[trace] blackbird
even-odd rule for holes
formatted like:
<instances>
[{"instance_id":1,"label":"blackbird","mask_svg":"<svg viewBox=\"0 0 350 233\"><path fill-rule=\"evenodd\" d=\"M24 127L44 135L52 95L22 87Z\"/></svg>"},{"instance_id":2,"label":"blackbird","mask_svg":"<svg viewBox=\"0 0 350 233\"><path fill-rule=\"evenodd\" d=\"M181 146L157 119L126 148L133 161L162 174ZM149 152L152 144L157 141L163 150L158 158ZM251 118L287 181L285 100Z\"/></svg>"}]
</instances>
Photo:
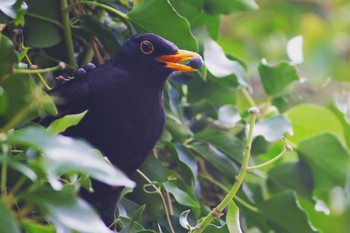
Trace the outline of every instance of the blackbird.
<instances>
[{"instance_id":1,"label":"blackbird","mask_svg":"<svg viewBox=\"0 0 350 233\"><path fill-rule=\"evenodd\" d=\"M54 117L45 117L40 124L47 125L55 119L68 114L74 114L89 110L85 116L78 125L68 128L63 134L71 137L84 139L103 153L109 160L113 164L129 176L133 174L151 151L161 135L165 120L165 112L162 93L167 77L174 71L195 72L202 62L201 58L197 53L178 49L175 44L157 35L148 33L136 35L127 40L115 55L106 63L87 72L83 72L77 77L54 88L49 93L56 101L58 115ZM93 193L82 190L82 196L97 210L105 224L110 227L114 221L115 208L121 188L112 187L93 180ZM196 67L179 63L186 60L195 60Z\"/></svg>"}]
</instances>

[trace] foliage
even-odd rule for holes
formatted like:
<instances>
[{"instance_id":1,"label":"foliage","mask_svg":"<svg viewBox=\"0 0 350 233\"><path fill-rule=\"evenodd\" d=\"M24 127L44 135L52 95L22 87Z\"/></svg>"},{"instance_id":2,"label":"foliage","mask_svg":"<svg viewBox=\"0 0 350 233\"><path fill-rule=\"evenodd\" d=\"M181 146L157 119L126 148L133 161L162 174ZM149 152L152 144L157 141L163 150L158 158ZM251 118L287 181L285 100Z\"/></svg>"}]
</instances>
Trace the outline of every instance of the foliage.
<instances>
[{"instance_id":1,"label":"foliage","mask_svg":"<svg viewBox=\"0 0 350 233\"><path fill-rule=\"evenodd\" d=\"M231 232L276 232L280 233L333 232L346 232L349 227L350 208L348 187L350 131L349 118L349 86L346 82L349 68L348 2L344 0L330 1L313 1L229 0L137 0L90 1L72 0L5 0L0 2L0 192L0 232L12 233L25 232L109 232L92 208L77 195L80 188L90 189L90 176L108 184L127 187L118 205L119 216L117 220L119 232ZM102 158L100 153L85 142L60 135L66 128L76 124L84 117L84 113L65 117L54 122L46 129L31 122L36 117L56 114L55 102L44 92L60 81L54 78L60 75L70 78L74 75L74 68L92 62L99 64L109 59L125 40L134 34L142 32L156 33L176 43L179 48L197 51L204 56L205 67L195 74L174 74L167 83L164 94L167 111L166 128L154 151L131 180Z\"/></svg>"}]
</instances>

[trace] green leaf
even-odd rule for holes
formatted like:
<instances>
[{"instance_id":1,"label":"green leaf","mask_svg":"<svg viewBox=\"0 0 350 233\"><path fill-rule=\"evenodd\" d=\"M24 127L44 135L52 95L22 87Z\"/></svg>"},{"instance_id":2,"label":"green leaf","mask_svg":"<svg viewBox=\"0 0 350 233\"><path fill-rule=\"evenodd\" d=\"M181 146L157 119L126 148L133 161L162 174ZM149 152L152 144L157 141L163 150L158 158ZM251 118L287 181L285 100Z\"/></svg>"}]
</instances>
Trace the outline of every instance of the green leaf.
<instances>
[{"instance_id":1,"label":"green leaf","mask_svg":"<svg viewBox=\"0 0 350 233\"><path fill-rule=\"evenodd\" d=\"M187 146L192 149L202 157L211 165L215 167L218 171L224 174L227 178L231 179L235 177L238 173L239 169L235 163L224 154L214 147L204 143L193 143Z\"/></svg>"},{"instance_id":2,"label":"green leaf","mask_svg":"<svg viewBox=\"0 0 350 233\"><path fill-rule=\"evenodd\" d=\"M243 157L244 148L245 146L243 142L239 140L236 136L232 135L231 136L228 132L211 129L206 129L195 134L193 137L194 140L200 141L204 142L209 143L218 149L225 153L238 162L241 162Z\"/></svg>"},{"instance_id":3,"label":"green leaf","mask_svg":"<svg viewBox=\"0 0 350 233\"><path fill-rule=\"evenodd\" d=\"M299 80L299 77L297 72L296 67L287 62L281 62L275 65L267 64L265 60L259 64L258 69L263 86L264 89L267 95L271 96L276 97L282 96L288 94L292 83Z\"/></svg>"},{"instance_id":4,"label":"green leaf","mask_svg":"<svg viewBox=\"0 0 350 233\"><path fill-rule=\"evenodd\" d=\"M296 196L293 192L284 192L273 196L269 199L259 204L258 208L261 213L270 220L269 225L274 229L278 229L280 230L275 232L293 233L299 232L308 233L314 233L319 231L313 227L310 223L308 218L305 212L301 207Z\"/></svg>"},{"instance_id":5,"label":"green leaf","mask_svg":"<svg viewBox=\"0 0 350 233\"><path fill-rule=\"evenodd\" d=\"M10 167L14 169L28 177L30 180L35 181L37 180L37 176L35 172L30 168L26 165L19 161L9 156L2 155L0 158L0 163L5 163Z\"/></svg>"},{"instance_id":6,"label":"green leaf","mask_svg":"<svg viewBox=\"0 0 350 233\"><path fill-rule=\"evenodd\" d=\"M127 15L129 20L142 32L149 32L154 33L160 35L176 44L180 49L186 49L194 51L198 51L198 47L196 39L193 36L190 30L190 26L187 20L178 14L174 9L168 0L161 1L157 0L148 0L146 1L141 1L140 4L135 5L133 9Z\"/></svg>"},{"instance_id":7,"label":"green leaf","mask_svg":"<svg viewBox=\"0 0 350 233\"><path fill-rule=\"evenodd\" d=\"M241 226L240 228L239 210L233 200L232 200L229 205L229 208L226 217L226 223L230 233L242 233Z\"/></svg>"},{"instance_id":8,"label":"green leaf","mask_svg":"<svg viewBox=\"0 0 350 233\"><path fill-rule=\"evenodd\" d=\"M344 138L343 128L341 122L337 118L335 114L325 107L313 104L301 104L291 109L285 113L286 117L291 121L294 135L287 137L290 141L296 144L304 140L312 137L318 134L325 133L332 133L337 136L343 142Z\"/></svg>"},{"instance_id":9,"label":"green leaf","mask_svg":"<svg viewBox=\"0 0 350 233\"><path fill-rule=\"evenodd\" d=\"M20 233L21 231L16 220L14 215L9 207L4 201L4 199L0 199L0 224L1 228L0 229L0 233Z\"/></svg>"},{"instance_id":10,"label":"green leaf","mask_svg":"<svg viewBox=\"0 0 350 233\"><path fill-rule=\"evenodd\" d=\"M28 0L25 2L29 5L28 12L25 16L25 25L23 29L25 42L30 45L34 47L40 47L40 48L53 46L59 43L62 39L61 31L60 27L52 22L52 21L57 23L61 22L61 16L60 14L61 8L58 1L54 0Z\"/></svg>"},{"instance_id":11,"label":"green leaf","mask_svg":"<svg viewBox=\"0 0 350 233\"><path fill-rule=\"evenodd\" d=\"M346 183L349 172L350 158L347 150L335 136L331 134L325 133L308 139L301 142L297 149L298 154L301 160L308 164L311 169L313 178L315 185L315 189L321 191L326 191L334 187L339 186L344 187Z\"/></svg>"},{"instance_id":12,"label":"green leaf","mask_svg":"<svg viewBox=\"0 0 350 233\"><path fill-rule=\"evenodd\" d=\"M199 202L198 204L197 200L193 199L185 192L179 189L175 184L168 182L163 182L162 185L166 191L172 194L177 202L182 205L191 207L195 208L199 208Z\"/></svg>"},{"instance_id":13,"label":"green leaf","mask_svg":"<svg viewBox=\"0 0 350 233\"><path fill-rule=\"evenodd\" d=\"M182 227L188 230L191 230L192 228L192 227L188 221L188 215L190 212L190 210L185 210L187 211L183 211L180 215L179 218L179 222Z\"/></svg>"},{"instance_id":14,"label":"green leaf","mask_svg":"<svg viewBox=\"0 0 350 233\"><path fill-rule=\"evenodd\" d=\"M4 90L7 101L8 106L12 106L5 111L0 118L0 126L2 126L9 121L15 118L17 122L15 126L19 126L27 123L32 120L36 117L46 115L55 115L57 111L53 102L51 98L44 92L40 88L36 86L32 79L31 75L20 74L16 74L8 77L1 84Z\"/></svg>"},{"instance_id":15,"label":"green leaf","mask_svg":"<svg viewBox=\"0 0 350 233\"><path fill-rule=\"evenodd\" d=\"M212 14L223 14L227 15L240 11L245 11L254 10L258 8L258 7L254 0L205 0L204 5L205 3L205 9L211 13Z\"/></svg>"},{"instance_id":16,"label":"green leaf","mask_svg":"<svg viewBox=\"0 0 350 233\"><path fill-rule=\"evenodd\" d=\"M312 199L313 195L314 182L310 168L303 162L297 162L293 163L284 163L275 167L268 171L268 185L269 189L276 192L287 191L296 191L300 195L310 200Z\"/></svg>"},{"instance_id":17,"label":"green leaf","mask_svg":"<svg viewBox=\"0 0 350 233\"><path fill-rule=\"evenodd\" d=\"M211 224L209 224L203 232L204 233L230 233L226 225L227 224L221 225L223 226L218 226Z\"/></svg>"},{"instance_id":18,"label":"green leaf","mask_svg":"<svg viewBox=\"0 0 350 233\"><path fill-rule=\"evenodd\" d=\"M83 112L78 114L69 115L65 115L65 116L54 121L48 126L47 130L49 133L56 134L64 132L69 127L77 125L87 113L87 110Z\"/></svg>"},{"instance_id":19,"label":"green leaf","mask_svg":"<svg viewBox=\"0 0 350 233\"><path fill-rule=\"evenodd\" d=\"M88 174L95 179L107 184L115 186L120 186L133 187L134 183L125 176L124 174L102 158L99 155L94 149L84 142L60 135L51 135L42 128L28 127L19 131L9 137L7 143L29 147L43 152L45 157L40 162L47 171L48 178L52 186L57 189L60 189L62 185L56 178L61 174L79 173Z\"/></svg>"},{"instance_id":20,"label":"green leaf","mask_svg":"<svg viewBox=\"0 0 350 233\"><path fill-rule=\"evenodd\" d=\"M43 225L35 223L30 222L26 222L21 224L26 233L56 233L55 227L52 225Z\"/></svg>"},{"instance_id":21,"label":"green leaf","mask_svg":"<svg viewBox=\"0 0 350 233\"><path fill-rule=\"evenodd\" d=\"M63 226L69 229L73 229L80 232L94 233L98 232L105 233L112 233L112 231L107 228L99 217L89 205L84 200L77 198L76 193L73 187L66 186L60 191L53 190L46 186L40 186L36 189L23 194L22 197L26 200L34 203L44 210L46 216L55 226Z\"/></svg>"},{"instance_id":22,"label":"green leaf","mask_svg":"<svg viewBox=\"0 0 350 233\"><path fill-rule=\"evenodd\" d=\"M288 133L292 132L292 129L291 124L288 119L281 115L277 116L274 116L259 122L255 124L254 131L253 133L254 137L261 135L262 136L268 141L270 142L274 142L281 139L286 133Z\"/></svg>"},{"instance_id":23,"label":"green leaf","mask_svg":"<svg viewBox=\"0 0 350 233\"><path fill-rule=\"evenodd\" d=\"M187 127L187 125L182 122L176 117L171 114L167 113L166 116L166 128L173 138L177 141L183 141L191 136L192 134L191 130Z\"/></svg>"},{"instance_id":24,"label":"green leaf","mask_svg":"<svg viewBox=\"0 0 350 233\"><path fill-rule=\"evenodd\" d=\"M12 41L8 38L2 34L0 32L0 55L1 53L0 60L0 83L2 79L2 76L8 72L11 66L15 61L15 57L14 50L12 45Z\"/></svg>"},{"instance_id":25,"label":"green leaf","mask_svg":"<svg viewBox=\"0 0 350 233\"><path fill-rule=\"evenodd\" d=\"M239 85L244 86L248 86L248 81L247 74L241 64L237 61L228 59L226 56L224 51L218 43L211 39L208 35L203 35L204 43L204 51L203 56L206 68L208 69L211 74L218 78L232 79L236 79Z\"/></svg>"}]
</instances>

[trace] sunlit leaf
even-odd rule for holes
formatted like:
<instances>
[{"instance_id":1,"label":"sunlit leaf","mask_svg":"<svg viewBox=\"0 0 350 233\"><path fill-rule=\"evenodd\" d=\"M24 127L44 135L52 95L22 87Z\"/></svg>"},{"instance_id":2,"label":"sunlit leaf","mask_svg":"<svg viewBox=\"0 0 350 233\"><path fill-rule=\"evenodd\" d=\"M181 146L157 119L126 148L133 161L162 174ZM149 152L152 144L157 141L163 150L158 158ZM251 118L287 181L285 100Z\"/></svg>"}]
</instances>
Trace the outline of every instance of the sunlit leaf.
<instances>
[{"instance_id":1,"label":"sunlit leaf","mask_svg":"<svg viewBox=\"0 0 350 233\"><path fill-rule=\"evenodd\" d=\"M50 133L55 134L64 132L66 129L70 127L78 124L85 115L86 115L87 111L84 111L84 112L77 114L69 115L65 115L65 116L54 121L48 126L47 131Z\"/></svg>"},{"instance_id":2,"label":"sunlit leaf","mask_svg":"<svg viewBox=\"0 0 350 233\"><path fill-rule=\"evenodd\" d=\"M245 11L257 9L258 7L254 0L205 0L206 9L211 13L214 14L223 14L227 15L238 11Z\"/></svg>"},{"instance_id":3,"label":"sunlit leaf","mask_svg":"<svg viewBox=\"0 0 350 233\"><path fill-rule=\"evenodd\" d=\"M348 151L334 135L326 133L321 134L303 141L298 145L297 151L301 159L306 162L311 169L313 178L315 185L315 189L322 191L328 190L337 186L345 186L349 172L350 159Z\"/></svg>"},{"instance_id":4,"label":"sunlit leaf","mask_svg":"<svg viewBox=\"0 0 350 233\"><path fill-rule=\"evenodd\" d=\"M334 114L328 109L322 106L317 105L313 104L301 104L287 111L285 114L291 122L293 130L293 135L286 137L291 141L296 144L304 140L317 135L321 133L332 133L338 136L341 141L344 137L343 133L343 129L341 123Z\"/></svg>"},{"instance_id":5,"label":"sunlit leaf","mask_svg":"<svg viewBox=\"0 0 350 233\"><path fill-rule=\"evenodd\" d=\"M49 180L55 189L60 189L62 185L58 181L56 177L63 173L67 174L79 172L90 175L94 178L109 185L133 187L134 183L130 180L119 170L99 156L94 149L82 141L74 140L71 138L60 135L52 135L48 133L42 128L29 127L12 135L8 139L8 143L34 148L44 153L45 158L41 161L47 171Z\"/></svg>"},{"instance_id":6,"label":"sunlit leaf","mask_svg":"<svg viewBox=\"0 0 350 233\"><path fill-rule=\"evenodd\" d=\"M253 135L255 137L260 135L264 137L267 141L272 142L276 141L280 139L287 133L293 132L292 131L292 129L291 124L288 119L281 115L277 116L274 116L262 121L255 124Z\"/></svg>"},{"instance_id":7,"label":"sunlit leaf","mask_svg":"<svg viewBox=\"0 0 350 233\"><path fill-rule=\"evenodd\" d=\"M234 201L231 201L229 205L229 208L226 217L226 223L230 233L242 233L241 226L240 228L239 210Z\"/></svg>"},{"instance_id":8,"label":"sunlit leaf","mask_svg":"<svg viewBox=\"0 0 350 233\"><path fill-rule=\"evenodd\" d=\"M301 36L296 36L288 41L287 47L287 51L289 58L293 64L299 64L303 63L303 50L302 52L303 46L303 37Z\"/></svg>"},{"instance_id":9,"label":"sunlit leaf","mask_svg":"<svg viewBox=\"0 0 350 233\"><path fill-rule=\"evenodd\" d=\"M81 232L92 233L100 232L103 233L112 233L112 231L107 228L99 217L87 203L83 200L77 197L74 190L74 187L65 187L60 191L56 191L51 189L46 186L42 186L38 188L23 195L23 198L34 203L44 210L45 214L49 220L53 222L53 224L63 225L69 229L73 229Z\"/></svg>"},{"instance_id":10,"label":"sunlit leaf","mask_svg":"<svg viewBox=\"0 0 350 233\"><path fill-rule=\"evenodd\" d=\"M221 106L218 111L218 118L225 126L230 127L234 126L235 124L241 120L241 118L240 114L238 110L235 106L231 105L223 105L225 106Z\"/></svg>"}]
</instances>

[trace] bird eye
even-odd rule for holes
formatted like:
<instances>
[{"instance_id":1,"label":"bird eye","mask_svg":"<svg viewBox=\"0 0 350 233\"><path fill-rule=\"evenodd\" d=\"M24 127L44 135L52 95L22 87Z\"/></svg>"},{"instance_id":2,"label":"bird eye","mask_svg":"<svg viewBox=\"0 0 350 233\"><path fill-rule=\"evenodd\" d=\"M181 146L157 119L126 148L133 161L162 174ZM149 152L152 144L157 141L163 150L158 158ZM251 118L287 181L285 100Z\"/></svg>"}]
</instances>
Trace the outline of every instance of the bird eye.
<instances>
[{"instance_id":1,"label":"bird eye","mask_svg":"<svg viewBox=\"0 0 350 233\"><path fill-rule=\"evenodd\" d=\"M141 42L140 47L141 51L145 54L151 54L154 50L153 44L149 41L147 40L145 40Z\"/></svg>"}]
</instances>

